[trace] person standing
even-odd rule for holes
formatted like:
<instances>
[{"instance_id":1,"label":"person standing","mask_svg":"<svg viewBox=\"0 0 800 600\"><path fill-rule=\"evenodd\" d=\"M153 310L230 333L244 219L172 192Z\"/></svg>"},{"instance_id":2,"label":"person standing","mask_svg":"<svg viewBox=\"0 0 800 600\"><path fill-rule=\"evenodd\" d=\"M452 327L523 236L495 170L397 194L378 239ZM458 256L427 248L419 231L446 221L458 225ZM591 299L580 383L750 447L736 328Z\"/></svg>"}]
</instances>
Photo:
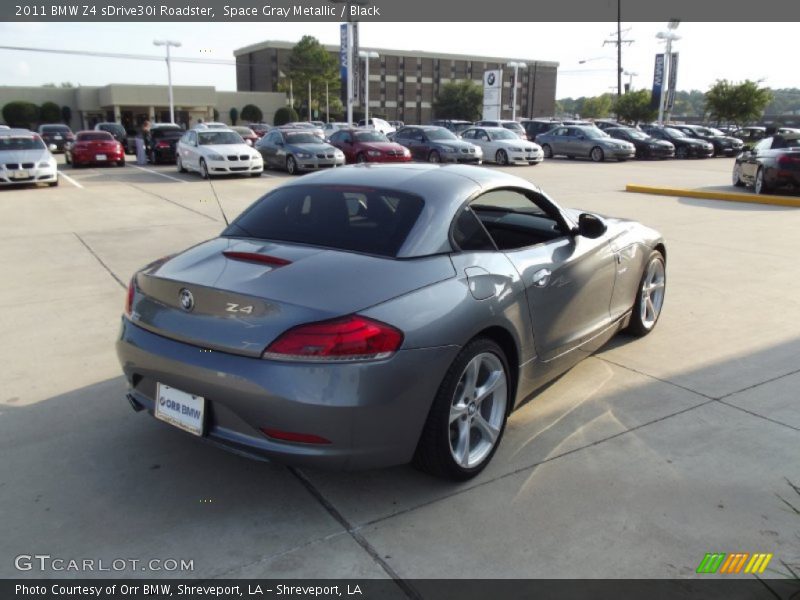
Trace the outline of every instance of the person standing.
<instances>
[{"instance_id":1,"label":"person standing","mask_svg":"<svg viewBox=\"0 0 800 600\"><path fill-rule=\"evenodd\" d=\"M137 133L135 143L136 147L137 165L147 165L147 146L150 140L150 120L145 120Z\"/></svg>"}]
</instances>

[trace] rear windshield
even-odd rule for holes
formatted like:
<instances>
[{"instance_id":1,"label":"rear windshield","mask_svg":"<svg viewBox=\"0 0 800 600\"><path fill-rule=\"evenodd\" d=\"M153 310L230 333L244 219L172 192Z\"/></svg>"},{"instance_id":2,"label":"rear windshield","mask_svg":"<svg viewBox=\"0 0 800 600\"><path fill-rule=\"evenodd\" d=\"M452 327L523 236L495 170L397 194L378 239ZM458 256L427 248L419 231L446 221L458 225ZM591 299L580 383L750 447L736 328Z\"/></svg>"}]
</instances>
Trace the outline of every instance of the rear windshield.
<instances>
[{"instance_id":1,"label":"rear windshield","mask_svg":"<svg viewBox=\"0 0 800 600\"><path fill-rule=\"evenodd\" d=\"M114 139L112 135L107 132L98 131L96 132L79 133L77 137L77 141L110 141Z\"/></svg>"},{"instance_id":2,"label":"rear windshield","mask_svg":"<svg viewBox=\"0 0 800 600\"><path fill-rule=\"evenodd\" d=\"M45 149L45 146L42 140L37 136L0 136L0 152L4 151L23 150Z\"/></svg>"},{"instance_id":3,"label":"rear windshield","mask_svg":"<svg viewBox=\"0 0 800 600\"><path fill-rule=\"evenodd\" d=\"M118 124L102 124L98 126L100 130L109 132L113 134L123 135L126 133L124 127Z\"/></svg>"},{"instance_id":4,"label":"rear windshield","mask_svg":"<svg viewBox=\"0 0 800 600\"><path fill-rule=\"evenodd\" d=\"M181 128L176 129L159 128L151 130L151 136L154 138L162 138L177 139L182 137L185 132Z\"/></svg>"},{"instance_id":5,"label":"rear windshield","mask_svg":"<svg viewBox=\"0 0 800 600\"><path fill-rule=\"evenodd\" d=\"M44 133L60 133L71 132L70 128L65 125L45 125L40 129Z\"/></svg>"},{"instance_id":6,"label":"rear windshield","mask_svg":"<svg viewBox=\"0 0 800 600\"><path fill-rule=\"evenodd\" d=\"M424 205L422 198L398 191L354 186L315 186L306 185L280 187L259 200L229 226L221 235L231 237L246 237L266 240L289 242L392 257L396 256L417 220Z\"/></svg>"}]
</instances>

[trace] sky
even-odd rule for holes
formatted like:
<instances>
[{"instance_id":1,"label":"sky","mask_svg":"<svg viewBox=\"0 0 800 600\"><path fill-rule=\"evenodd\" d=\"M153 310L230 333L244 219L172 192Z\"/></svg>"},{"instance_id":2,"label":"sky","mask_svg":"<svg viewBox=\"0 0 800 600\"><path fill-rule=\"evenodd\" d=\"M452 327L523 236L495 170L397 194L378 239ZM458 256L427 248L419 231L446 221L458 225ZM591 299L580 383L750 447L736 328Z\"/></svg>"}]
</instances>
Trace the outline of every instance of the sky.
<instances>
[{"instance_id":1,"label":"sky","mask_svg":"<svg viewBox=\"0 0 800 600\"><path fill-rule=\"evenodd\" d=\"M366 47L497 56L526 60L546 60L560 63L556 98L598 95L616 90L616 47L603 42L615 37L617 23L364 23L359 24L360 45ZM164 49L153 46L153 39L166 38L182 42L172 56L233 60L233 50L266 40L296 42L304 35L312 35L325 44L339 44L339 23L214 23L0 23L0 45L164 56ZM682 38L673 43L673 50L681 53L677 89L706 91L717 79L741 80L763 80L762 84L773 88L800 87L796 61L797 23L681 23L676 32ZM111 83L166 84L166 68L163 62L49 54L0 49L0 85L19 86L68 81L80 85L105 85ZM631 79L635 89L652 87L654 55L664 49L655 34L667 28L665 23L623 23L623 38L634 41L623 46L623 69L638 74ZM236 90L235 70L232 65L175 63L172 69L173 85L213 85L219 90Z\"/></svg>"}]
</instances>

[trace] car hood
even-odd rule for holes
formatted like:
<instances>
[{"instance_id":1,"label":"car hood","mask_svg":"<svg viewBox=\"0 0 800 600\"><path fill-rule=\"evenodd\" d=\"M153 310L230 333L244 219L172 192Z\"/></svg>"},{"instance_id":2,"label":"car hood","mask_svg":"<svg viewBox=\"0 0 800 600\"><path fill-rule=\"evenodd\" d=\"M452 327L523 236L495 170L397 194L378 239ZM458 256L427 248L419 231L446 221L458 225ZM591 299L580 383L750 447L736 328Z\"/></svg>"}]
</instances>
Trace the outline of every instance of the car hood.
<instances>
[{"instance_id":1,"label":"car hood","mask_svg":"<svg viewBox=\"0 0 800 600\"><path fill-rule=\"evenodd\" d=\"M49 151L45 149L33 149L29 150L13 150L0 152L0 164L9 163L38 162L49 160L53 158Z\"/></svg>"},{"instance_id":2,"label":"car hood","mask_svg":"<svg viewBox=\"0 0 800 600\"><path fill-rule=\"evenodd\" d=\"M330 153L337 149L333 146L327 143L318 143L287 144L284 147L294 152L325 153Z\"/></svg>"},{"instance_id":3,"label":"car hood","mask_svg":"<svg viewBox=\"0 0 800 600\"><path fill-rule=\"evenodd\" d=\"M460 140L431 140L431 144L440 146L453 148L460 149L464 148L468 149L474 147L474 145L468 142ZM521 139L520 142L524 142Z\"/></svg>"},{"instance_id":4,"label":"car hood","mask_svg":"<svg viewBox=\"0 0 800 600\"><path fill-rule=\"evenodd\" d=\"M519 139L510 139L492 140L491 144L492 143L498 146L506 148L511 148L509 147L528 149L528 148L536 150L541 149L535 142L518 138Z\"/></svg>"},{"instance_id":5,"label":"car hood","mask_svg":"<svg viewBox=\"0 0 800 600\"><path fill-rule=\"evenodd\" d=\"M253 148L246 144L218 144L216 145L208 145L198 146L200 148L223 155L234 154L253 154Z\"/></svg>"},{"instance_id":6,"label":"car hood","mask_svg":"<svg viewBox=\"0 0 800 600\"><path fill-rule=\"evenodd\" d=\"M368 150L374 150L383 152L390 151L404 151L405 147L397 143L391 142L363 142L358 145L362 148Z\"/></svg>"}]
</instances>

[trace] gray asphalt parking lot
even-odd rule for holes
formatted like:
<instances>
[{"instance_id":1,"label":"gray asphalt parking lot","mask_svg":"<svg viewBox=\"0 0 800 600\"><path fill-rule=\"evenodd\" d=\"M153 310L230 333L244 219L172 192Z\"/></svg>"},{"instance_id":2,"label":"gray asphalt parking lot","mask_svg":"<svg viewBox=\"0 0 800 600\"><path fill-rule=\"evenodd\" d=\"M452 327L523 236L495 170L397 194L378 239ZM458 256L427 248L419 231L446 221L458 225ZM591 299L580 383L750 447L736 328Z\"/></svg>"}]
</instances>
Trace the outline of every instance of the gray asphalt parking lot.
<instances>
[{"instance_id":1,"label":"gray asphalt parking lot","mask_svg":"<svg viewBox=\"0 0 800 600\"><path fill-rule=\"evenodd\" d=\"M772 571L785 572L780 561L800 566L800 519L786 503L800 507L800 499L789 483L800 484L800 410L800 300L796 256L800 209L624 193L625 184L726 186L733 159L599 164L555 159L536 167L510 167L508 171L536 182L563 205L637 219L662 231L668 243L668 283L665 309L657 330L643 340L622 336L553 383L511 417L498 454L478 479L459 485L436 480L407 467L351 473L298 470L234 456L130 409L114 347L127 281L137 267L217 234L224 224L209 184L193 174L178 174L173 166L64 169L58 188L0 189L1 332L0 481L4 534L0 540L0 574L4 577L106 576L110 573L18 572L14 556L41 553L63 558L193 559L193 572L122 570L113 576L270 577L397 577L405 579L444 577L691 577L706 552L773 552ZM288 176L270 171L262 178L215 179L213 184L229 219Z\"/></svg>"}]
</instances>

